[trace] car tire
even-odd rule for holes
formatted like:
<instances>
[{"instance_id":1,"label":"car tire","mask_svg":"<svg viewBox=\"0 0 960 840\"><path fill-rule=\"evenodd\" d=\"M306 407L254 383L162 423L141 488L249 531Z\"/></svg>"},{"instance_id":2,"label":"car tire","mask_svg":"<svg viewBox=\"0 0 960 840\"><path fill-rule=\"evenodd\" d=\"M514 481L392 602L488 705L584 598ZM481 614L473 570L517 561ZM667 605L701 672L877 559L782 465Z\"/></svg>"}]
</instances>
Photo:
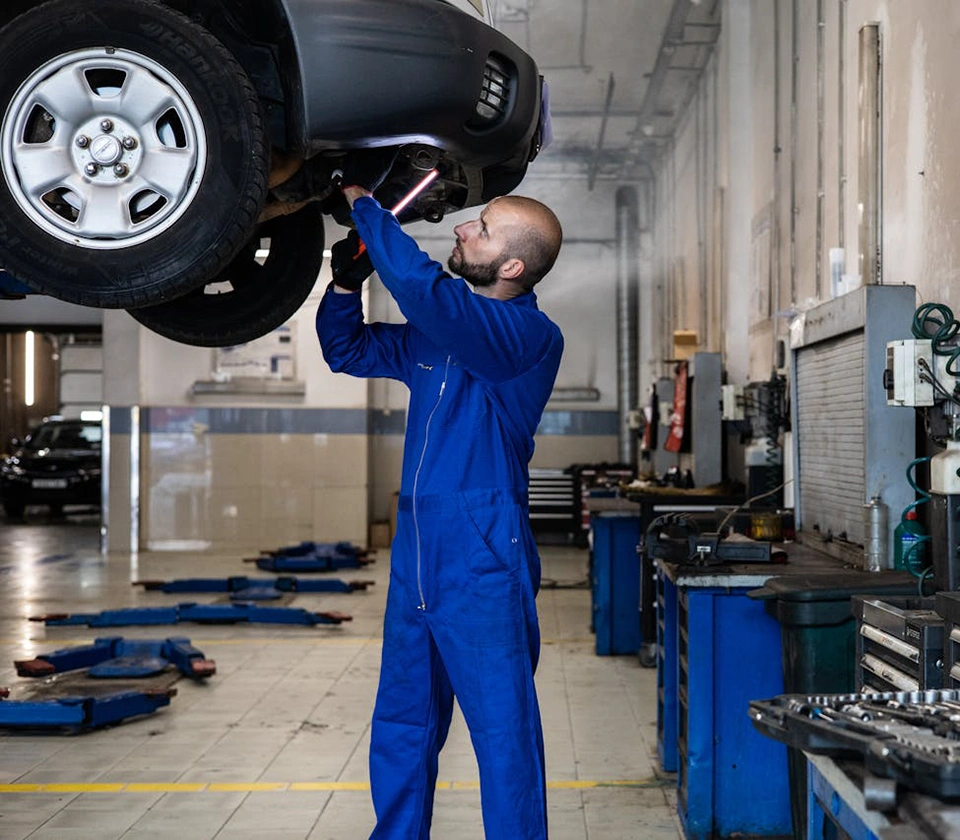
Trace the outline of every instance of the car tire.
<instances>
[{"instance_id":1,"label":"car tire","mask_svg":"<svg viewBox=\"0 0 960 840\"><path fill-rule=\"evenodd\" d=\"M323 215L318 204L310 203L294 213L273 218L260 225L242 250L226 269L206 285L174 300L152 307L131 310L130 314L139 322L158 334L178 342L197 346L216 347L233 346L251 341L282 325L298 310L315 286L322 263L324 243ZM266 254L261 265L256 254L265 250Z\"/></svg>"},{"instance_id":2,"label":"car tire","mask_svg":"<svg viewBox=\"0 0 960 840\"><path fill-rule=\"evenodd\" d=\"M6 24L0 37L0 265L35 290L77 304L109 308L132 308L155 304L195 288L226 265L250 236L265 200L269 157L261 106L251 80L223 44L197 22L153 0L49 0Z\"/></svg>"}]
</instances>

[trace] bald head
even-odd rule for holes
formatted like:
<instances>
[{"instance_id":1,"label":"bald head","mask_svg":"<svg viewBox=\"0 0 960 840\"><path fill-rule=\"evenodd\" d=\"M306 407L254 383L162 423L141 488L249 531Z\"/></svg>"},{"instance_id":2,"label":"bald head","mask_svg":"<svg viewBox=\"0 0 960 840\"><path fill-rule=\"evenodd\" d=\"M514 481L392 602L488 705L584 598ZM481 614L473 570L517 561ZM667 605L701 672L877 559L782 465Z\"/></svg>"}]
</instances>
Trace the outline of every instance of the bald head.
<instances>
[{"instance_id":1,"label":"bald head","mask_svg":"<svg viewBox=\"0 0 960 840\"><path fill-rule=\"evenodd\" d=\"M504 256L514 257L524 262L524 272L518 279L526 290L532 289L553 267L562 244L562 228L555 214L546 205L532 198L511 195L494 199L500 209L508 210L513 220L507 239Z\"/></svg>"}]
</instances>

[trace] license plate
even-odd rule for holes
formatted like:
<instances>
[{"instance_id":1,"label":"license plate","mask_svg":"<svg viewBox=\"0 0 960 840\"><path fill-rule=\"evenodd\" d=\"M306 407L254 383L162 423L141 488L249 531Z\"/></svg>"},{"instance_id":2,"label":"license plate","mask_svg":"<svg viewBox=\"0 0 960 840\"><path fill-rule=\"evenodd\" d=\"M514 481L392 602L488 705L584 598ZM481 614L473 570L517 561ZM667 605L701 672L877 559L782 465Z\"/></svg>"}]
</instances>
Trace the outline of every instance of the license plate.
<instances>
[{"instance_id":1,"label":"license plate","mask_svg":"<svg viewBox=\"0 0 960 840\"><path fill-rule=\"evenodd\" d=\"M34 479L32 482L32 487L38 489L65 489L67 486L67 479Z\"/></svg>"}]
</instances>

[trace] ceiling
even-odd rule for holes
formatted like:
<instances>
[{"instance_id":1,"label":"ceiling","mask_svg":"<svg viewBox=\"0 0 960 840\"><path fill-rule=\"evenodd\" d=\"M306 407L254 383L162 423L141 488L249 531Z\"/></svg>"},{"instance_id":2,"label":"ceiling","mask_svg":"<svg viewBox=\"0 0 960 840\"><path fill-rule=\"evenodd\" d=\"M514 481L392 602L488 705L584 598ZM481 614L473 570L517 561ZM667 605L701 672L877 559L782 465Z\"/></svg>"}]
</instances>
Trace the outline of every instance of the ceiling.
<instances>
[{"instance_id":1,"label":"ceiling","mask_svg":"<svg viewBox=\"0 0 960 840\"><path fill-rule=\"evenodd\" d=\"M549 171L587 177L590 188L598 178L646 178L660 150L669 142L720 35L720 0L489 0L496 26L534 57L549 85L554 142L538 161L538 172Z\"/></svg>"}]
</instances>

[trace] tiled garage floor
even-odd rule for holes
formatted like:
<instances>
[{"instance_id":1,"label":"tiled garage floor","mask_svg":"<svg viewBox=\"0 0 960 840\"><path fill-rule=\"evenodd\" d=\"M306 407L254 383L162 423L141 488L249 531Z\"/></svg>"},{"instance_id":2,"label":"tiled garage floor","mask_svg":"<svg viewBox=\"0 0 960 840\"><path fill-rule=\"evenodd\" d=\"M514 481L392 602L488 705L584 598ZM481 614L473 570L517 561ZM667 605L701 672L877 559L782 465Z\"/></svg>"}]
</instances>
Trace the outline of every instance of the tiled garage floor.
<instances>
[{"instance_id":1,"label":"tiled garage floor","mask_svg":"<svg viewBox=\"0 0 960 840\"><path fill-rule=\"evenodd\" d=\"M366 765L370 719L377 680L389 553L378 551L376 563L362 570L342 570L331 577L377 581L368 591L345 595L299 594L291 605L318 611L332 609L350 613L354 620L341 626L195 625L114 628L48 627L27 618L51 612L95 612L109 608L214 601L219 596L162 594L131 586L133 580L260 574L240 557L199 554L100 555L98 522L89 518L49 521L38 513L19 525L0 522L0 684L23 696L26 680L17 676L12 662L109 635L151 639L184 636L217 663L217 674L204 684L181 679L170 705L149 716L83 735L23 733L0 729L0 839L50 840L131 838L363 840L373 826ZM655 671L640 668L635 657L596 657L590 630L590 595L586 587L587 552L572 547L542 547L545 587L538 599L544 643L538 681L545 730L551 837L556 840L652 840L678 837L674 778L659 776L655 761ZM434 840L479 840L482 836L476 766L466 729L458 715L441 759L433 833Z\"/></svg>"}]
</instances>

